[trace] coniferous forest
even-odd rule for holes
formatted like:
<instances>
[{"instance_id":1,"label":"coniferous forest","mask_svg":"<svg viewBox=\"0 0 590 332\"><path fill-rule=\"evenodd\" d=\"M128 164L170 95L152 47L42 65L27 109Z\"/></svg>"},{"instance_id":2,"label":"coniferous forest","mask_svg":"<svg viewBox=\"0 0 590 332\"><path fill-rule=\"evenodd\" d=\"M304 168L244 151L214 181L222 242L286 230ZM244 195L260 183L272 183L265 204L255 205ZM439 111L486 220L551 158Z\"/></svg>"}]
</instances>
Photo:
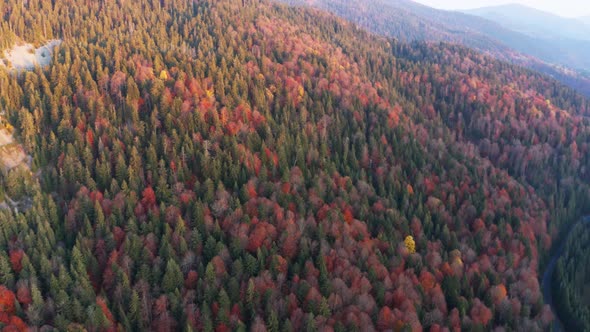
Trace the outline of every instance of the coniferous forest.
<instances>
[{"instance_id":1,"label":"coniferous forest","mask_svg":"<svg viewBox=\"0 0 590 332\"><path fill-rule=\"evenodd\" d=\"M0 2L0 50L24 41L38 46L49 40L60 39L49 66L16 72L0 68L0 110L22 148L32 159L30 165L2 172L0 200L28 202L16 208L0 208L0 324L3 331L283 331L430 330L549 330L553 317L542 296L539 279L546 256L559 232L576 222L590 208L590 104L580 94L543 75L493 59L455 44L404 43L374 35L327 13L260 0L135 0L91 1L7 0Z\"/></svg>"},{"instance_id":2,"label":"coniferous forest","mask_svg":"<svg viewBox=\"0 0 590 332\"><path fill-rule=\"evenodd\" d=\"M574 331L587 331L590 327L590 286L589 282L590 278L590 227L587 220L578 224L572 229L571 234L565 244L565 251L561 256L557 263L557 267L553 276L552 285L556 292L556 304L565 327L569 330Z\"/></svg>"}]
</instances>

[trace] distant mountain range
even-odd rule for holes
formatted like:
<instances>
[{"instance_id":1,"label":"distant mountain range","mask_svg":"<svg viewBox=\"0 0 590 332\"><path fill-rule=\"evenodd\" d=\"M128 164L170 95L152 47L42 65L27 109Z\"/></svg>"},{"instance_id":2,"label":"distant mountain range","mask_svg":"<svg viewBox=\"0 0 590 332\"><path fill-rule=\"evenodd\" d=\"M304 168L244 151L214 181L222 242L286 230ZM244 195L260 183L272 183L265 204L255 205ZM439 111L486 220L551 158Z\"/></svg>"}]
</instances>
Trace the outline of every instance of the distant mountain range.
<instances>
[{"instance_id":1,"label":"distant mountain range","mask_svg":"<svg viewBox=\"0 0 590 332\"><path fill-rule=\"evenodd\" d=\"M509 5L487 7L465 11L465 13L474 15L491 20L509 29L540 39L569 39L590 41L590 18L566 18L553 14L518 4L511 4Z\"/></svg>"},{"instance_id":2,"label":"distant mountain range","mask_svg":"<svg viewBox=\"0 0 590 332\"><path fill-rule=\"evenodd\" d=\"M590 96L590 44L590 40L576 40L572 38L540 38L540 28L532 28L526 33L508 25L494 20L467 13L439 10L407 0L369 0L365 1L349 0L282 0L290 4L311 6L332 12L374 32L406 41L447 42L461 44L501 59L531 68L548 74L583 93ZM548 15L552 17L548 26L560 26L556 16L518 6L522 21L542 21L541 17ZM573 20L563 19L574 22L581 27L586 27ZM562 34L574 28L567 27ZM505 6L504 11L509 11L510 6ZM486 11L483 8L480 15Z\"/></svg>"},{"instance_id":3,"label":"distant mountain range","mask_svg":"<svg viewBox=\"0 0 590 332\"><path fill-rule=\"evenodd\" d=\"M530 44L517 45L499 37L501 41L521 52L532 55L550 63L554 63L586 73L590 72L590 16L575 18L567 18L519 4L510 4L498 6L487 7L466 11L465 13L489 20L507 29L524 35L533 38Z\"/></svg>"}]
</instances>

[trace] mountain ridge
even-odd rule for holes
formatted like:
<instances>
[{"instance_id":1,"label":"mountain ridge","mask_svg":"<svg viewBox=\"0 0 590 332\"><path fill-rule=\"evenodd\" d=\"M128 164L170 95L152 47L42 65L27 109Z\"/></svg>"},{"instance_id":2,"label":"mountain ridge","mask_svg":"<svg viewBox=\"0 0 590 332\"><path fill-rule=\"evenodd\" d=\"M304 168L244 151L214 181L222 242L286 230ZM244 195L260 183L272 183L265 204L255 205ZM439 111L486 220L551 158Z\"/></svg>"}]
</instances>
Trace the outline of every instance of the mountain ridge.
<instances>
[{"instance_id":1,"label":"mountain ridge","mask_svg":"<svg viewBox=\"0 0 590 332\"><path fill-rule=\"evenodd\" d=\"M503 26L516 31L521 32L533 37L543 39L551 39L590 40L590 27L580 23L578 19L561 17L561 16L519 4L508 4L506 5L492 6L463 11L463 12L488 19L498 23Z\"/></svg>"},{"instance_id":2,"label":"mountain ridge","mask_svg":"<svg viewBox=\"0 0 590 332\"><path fill-rule=\"evenodd\" d=\"M590 96L590 76L582 71L574 71L567 68L590 68L590 42L556 41L552 44L506 28L495 22L465 13L439 10L407 0L373 0L361 3L350 0L285 0L284 2L296 5L306 5L331 11L360 25L374 32L407 41L422 41L459 43L492 55L498 58L541 71L552 76ZM561 52L554 52L557 48Z\"/></svg>"}]
</instances>

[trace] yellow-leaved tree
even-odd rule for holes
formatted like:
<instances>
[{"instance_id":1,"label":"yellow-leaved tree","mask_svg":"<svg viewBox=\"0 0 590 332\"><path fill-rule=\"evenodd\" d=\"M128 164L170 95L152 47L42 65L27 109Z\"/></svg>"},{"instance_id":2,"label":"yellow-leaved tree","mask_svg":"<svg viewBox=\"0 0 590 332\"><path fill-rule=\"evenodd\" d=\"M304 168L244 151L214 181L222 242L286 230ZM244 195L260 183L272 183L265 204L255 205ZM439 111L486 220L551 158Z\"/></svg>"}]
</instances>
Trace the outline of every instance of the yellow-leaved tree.
<instances>
[{"instance_id":1,"label":"yellow-leaved tree","mask_svg":"<svg viewBox=\"0 0 590 332\"><path fill-rule=\"evenodd\" d=\"M410 253L416 253L415 242L412 236L410 235L409 235L405 238L404 243L406 247Z\"/></svg>"}]
</instances>

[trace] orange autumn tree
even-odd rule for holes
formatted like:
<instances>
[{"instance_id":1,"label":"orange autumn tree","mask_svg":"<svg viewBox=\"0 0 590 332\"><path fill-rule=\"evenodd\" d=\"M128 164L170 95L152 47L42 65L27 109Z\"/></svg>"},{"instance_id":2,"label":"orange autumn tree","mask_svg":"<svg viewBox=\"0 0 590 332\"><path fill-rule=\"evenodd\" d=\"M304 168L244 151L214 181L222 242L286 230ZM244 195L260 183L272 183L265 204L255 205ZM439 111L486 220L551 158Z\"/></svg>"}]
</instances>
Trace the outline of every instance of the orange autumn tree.
<instances>
[{"instance_id":1,"label":"orange autumn tree","mask_svg":"<svg viewBox=\"0 0 590 332\"><path fill-rule=\"evenodd\" d=\"M15 315L16 309L15 297L14 293L2 285L0 288L0 323L4 324L2 331L28 331L26 324L22 320L22 319Z\"/></svg>"}]
</instances>

